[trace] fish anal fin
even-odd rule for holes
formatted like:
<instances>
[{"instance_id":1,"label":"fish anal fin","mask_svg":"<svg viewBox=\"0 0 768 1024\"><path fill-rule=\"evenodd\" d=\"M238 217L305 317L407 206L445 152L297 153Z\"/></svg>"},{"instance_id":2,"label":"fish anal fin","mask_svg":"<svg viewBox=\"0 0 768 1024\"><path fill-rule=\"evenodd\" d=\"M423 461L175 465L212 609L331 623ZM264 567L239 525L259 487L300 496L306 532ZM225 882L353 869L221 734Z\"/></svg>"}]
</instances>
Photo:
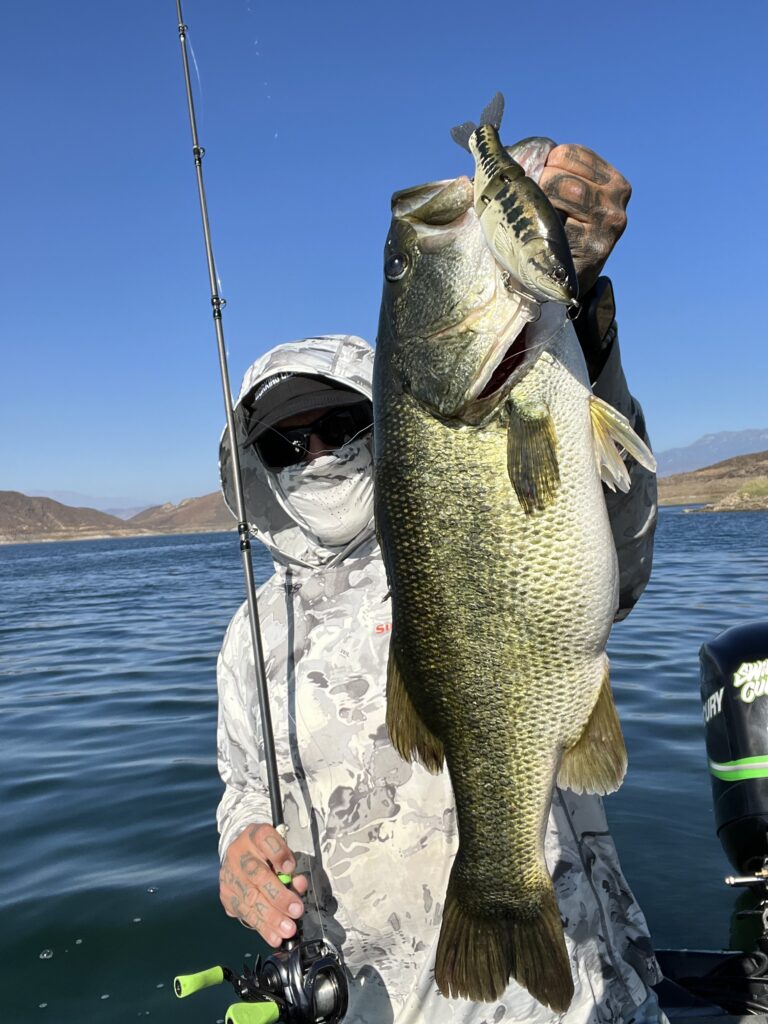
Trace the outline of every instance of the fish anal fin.
<instances>
[{"instance_id":1,"label":"fish anal fin","mask_svg":"<svg viewBox=\"0 0 768 1024\"><path fill-rule=\"evenodd\" d=\"M436 957L435 980L443 996L491 1003L501 998L512 977L541 1003L557 1012L565 1012L570 1005L574 991L573 979L560 916L551 882L547 879L542 892L540 903L534 912L519 916L472 917L462 905L449 882Z\"/></svg>"},{"instance_id":2,"label":"fish anal fin","mask_svg":"<svg viewBox=\"0 0 768 1024\"><path fill-rule=\"evenodd\" d=\"M656 461L651 451L633 429L624 415L595 395L590 395L589 405L596 462L602 481L612 490L628 491L631 483L630 476L622 458L616 448L617 444L627 451L634 459L651 472L656 470Z\"/></svg>"},{"instance_id":3,"label":"fish anal fin","mask_svg":"<svg viewBox=\"0 0 768 1024\"><path fill-rule=\"evenodd\" d=\"M604 795L616 791L623 781L627 766L627 752L611 690L607 664L597 701L582 734L574 745L564 753L558 776L558 785L574 792Z\"/></svg>"},{"instance_id":4,"label":"fish anal fin","mask_svg":"<svg viewBox=\"0 0 768 1024\"><path fill-rule=\"evenodd\" d=\"M553 502L560 483L556 433L551 414L544 403L518 401L513 394L507 402L507 411L509 419L507 454L508 473L513 487L526 514L544 510Z\"/></svg>"},{"instance_id":5,"label":"fish anal fin","mask_svg":"<svg viewBox=\"0 0 768 1024\"><path fill-rule=\"evenodd\" d=\"M403 682L397 663L394 651L394 646L391 642L387 668L387 701L386 722L391 742L400 755L407 761L419 760L432 774L438 774L442 769L444 758L443 743L427 728L416 710Z\"/></svg>"}]
</instances>

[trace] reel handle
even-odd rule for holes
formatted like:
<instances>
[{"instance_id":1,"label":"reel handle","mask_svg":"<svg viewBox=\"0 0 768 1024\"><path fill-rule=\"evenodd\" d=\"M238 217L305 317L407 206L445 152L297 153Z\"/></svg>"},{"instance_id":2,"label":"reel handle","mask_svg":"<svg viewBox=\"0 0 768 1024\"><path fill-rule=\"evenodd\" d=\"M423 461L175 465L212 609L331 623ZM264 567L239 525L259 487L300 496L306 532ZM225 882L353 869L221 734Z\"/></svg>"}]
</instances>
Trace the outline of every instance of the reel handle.
<instances>
[{"instance_id":1,"label":"reel handle","mask_svg":"<svg viewBox=\"0 0 768 1024\"><path fill-rule=\"evenodd\" d=\"M220 966L216 966L209 969L189 975L180 975L174 978L173 987L177 998L184 998L206 988L221 984L225 979L224 969Z\"/></svg>"},{"instance_id":2,"label":"reel handle","mask_svg":"<svg viewBox=\"0 0 768 1024\"><path fill-rule=\"evenodd\" d=\"M225 1016L225 1024L272 1024L279 1020L280 1012L277 1004L271 1001L254 1003L236 1003L229 1007Z\"/></svg>"}]
</instances>

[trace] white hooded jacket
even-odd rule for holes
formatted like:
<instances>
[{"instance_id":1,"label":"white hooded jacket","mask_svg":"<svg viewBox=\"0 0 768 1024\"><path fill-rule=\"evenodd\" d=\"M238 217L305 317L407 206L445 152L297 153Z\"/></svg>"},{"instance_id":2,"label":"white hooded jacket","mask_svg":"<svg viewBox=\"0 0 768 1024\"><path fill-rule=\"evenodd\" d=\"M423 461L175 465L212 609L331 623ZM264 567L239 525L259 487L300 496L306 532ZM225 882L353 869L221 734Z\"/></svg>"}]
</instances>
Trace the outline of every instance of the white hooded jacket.
<instances>
[{"instance_id":1,"label":"white hooded jacket","mask_svg":"<svg viewBox=\"0 0 768 1024\"><path fill-rule=\"evenodd\" d=\"M325 934L342 952L349 974L350 1000L346 1024L476 1024L519 1021L541 1024L558 1018L513 982L498 1004L476 1004L442 997L432 976L444 895L457 841L454 803L447 771L436 777L402 760L389 744L385 723L385 680L391 617L384 568L371 523L343 549L327 549L295 523L277 502L254 451L240 448L247 515L255 535L269 548L276 574L260 589L258 600L288 844L298 856L298 870L310 876L304 935ZM544 845L563 920L576 988L572 1006L560 1019L569 1024L658 1020L658 1007L649 986L659 979L645 920L622 874L600 799L557 789ZM271 820L246 604L242 605L229 626L218 661L219 708L218 759L225 790L218 812L221 856L247 824ZM245 437L244 400L264 378L286 371L325 376L371 397L372 348L354 336L329 336L279 346L256 362L246 374L234 416L239 438ZM622 618L648 581L656 505L654 477L634 465L635 486L609 509L621 564ZM642 433L642 414L627 393L616 346L594 390L625 413ZM221 448L222 487L230 508L235 508L230 452L226 435Z\"/></svg>"}]
</instances>

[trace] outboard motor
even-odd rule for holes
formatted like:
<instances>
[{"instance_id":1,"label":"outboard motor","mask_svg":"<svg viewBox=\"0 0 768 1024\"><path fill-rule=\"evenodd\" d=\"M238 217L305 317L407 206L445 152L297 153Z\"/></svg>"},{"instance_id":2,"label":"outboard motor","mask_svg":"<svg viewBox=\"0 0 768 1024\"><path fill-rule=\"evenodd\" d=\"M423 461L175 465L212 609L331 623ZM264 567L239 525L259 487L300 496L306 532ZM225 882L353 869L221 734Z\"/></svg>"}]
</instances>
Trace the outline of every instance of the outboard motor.
<instances>
[{"instance_id":1,"label":"outboard motor","mask_svg":"<svg viewBox=\"0 0 768 1024\"><path fill-rule=\"evenodd\" d=\"M700 653L702 699L709 769L711 773L717 833L729 859L740 875L725 878L726 884L749 889L754 909L737 911L736 918L753 918L758 924L756 945L743 953L727 953L684 951L659 951L658 958L667 984L673 983L672 999L682 989L694 997L700 1014L717 1007L733 1014L768 1013L768 620L731 628L702 646ZM674 1010L665 1008L674 1023ZM671 1007L689 1004L672 1001Z\"/></svg>"},{"instance_id":2,"label":"outboard motor","mask_svg":"<svg viewBox=\"0 0 768 1024\"><path fill-rule=\"evenodd\" d=\"M701 696L705 726L708 763L711 776L717 833L728 857L735 869L745 875L758 874L768 865L768 620L727 629L700 649L701 679Z\"/></svg>"},{"instance_id":3,"label":"outboard motor","mask_svg":"<svg viewBox=\"0 0 768 1024\"><path fill-rule=\"evenodd\" d=\"M730 628L700 648L701 690L709 770L711 775L717 833L731 863L741 874L724 879L727 885L747 888L753 908L736 912L736 918L750 918L758 925L757 934L743 953L679 950L656 951L665 979L657 989L661 1004L672 1022L698 1017L724 1010L733 1014L764 1014L768 1012L768 620Z\"/></svg>"}]
</instances>

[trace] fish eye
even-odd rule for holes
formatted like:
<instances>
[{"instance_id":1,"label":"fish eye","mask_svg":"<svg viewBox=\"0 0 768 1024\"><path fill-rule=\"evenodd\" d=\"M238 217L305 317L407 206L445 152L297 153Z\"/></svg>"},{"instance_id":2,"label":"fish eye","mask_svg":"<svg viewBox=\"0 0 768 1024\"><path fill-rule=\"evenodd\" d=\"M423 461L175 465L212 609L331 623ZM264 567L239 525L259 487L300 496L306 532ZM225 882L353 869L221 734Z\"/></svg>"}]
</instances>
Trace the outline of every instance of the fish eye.
<instances>
[{"instance_id":1,"label":"fish eye","mask_svg":"<svg viewBox=\"0 0 768 1024\"><path fill-rule=\"evenodd\" d=\"M401 279L405 274L408 268L409 260L407 255L399 252L395 252L386 257L384 268L385 276L387 280L393 282Z\"/></svg>"}]
</instances>

